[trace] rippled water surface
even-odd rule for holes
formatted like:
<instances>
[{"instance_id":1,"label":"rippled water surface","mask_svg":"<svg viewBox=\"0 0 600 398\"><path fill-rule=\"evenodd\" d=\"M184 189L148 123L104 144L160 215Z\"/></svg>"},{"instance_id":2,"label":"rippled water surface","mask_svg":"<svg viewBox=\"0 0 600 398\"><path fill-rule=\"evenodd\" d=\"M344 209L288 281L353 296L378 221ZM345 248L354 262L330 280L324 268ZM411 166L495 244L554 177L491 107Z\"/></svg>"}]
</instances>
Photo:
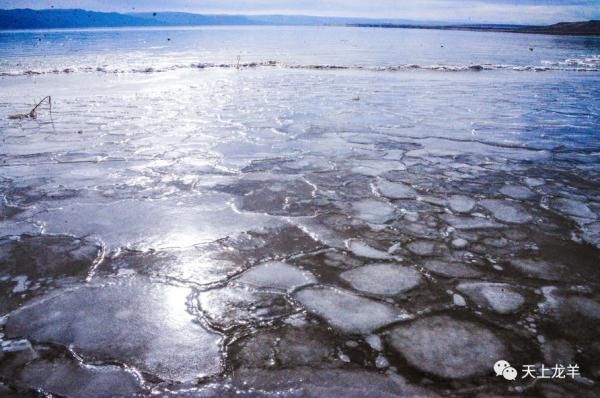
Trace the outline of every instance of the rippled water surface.
<instances>
[{"instance_id":1,"label":"rippled water surface","mask_svg":"<svg viewBox=\"0 0 600 398\"><path fill-rule=\"evenodd\" d=\"M15 396L45 392L65 396L337 396L598 396L600 378L600 39L492 33L350 28L241 28L0 32L0 336L0 395ZM577 377L538 379L520 377L525 364L533 365L538 374L557 364L580 366ZM516 382L495 376L492 365L504 358L520 372ZM42 103L34 118L19 117L46 95L52 95L52 109Z\"/></svg>"}]
</instances>

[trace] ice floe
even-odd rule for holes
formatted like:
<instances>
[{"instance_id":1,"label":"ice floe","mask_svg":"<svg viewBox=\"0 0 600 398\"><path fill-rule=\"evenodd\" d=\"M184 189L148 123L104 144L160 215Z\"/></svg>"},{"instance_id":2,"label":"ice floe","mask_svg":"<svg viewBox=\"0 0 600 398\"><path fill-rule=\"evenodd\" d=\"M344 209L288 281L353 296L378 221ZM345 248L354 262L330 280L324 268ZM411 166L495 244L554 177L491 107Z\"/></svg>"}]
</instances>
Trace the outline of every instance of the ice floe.
<instances>
[{"instance_id":1,"label":"ice floe","mask_svg":"<svg viewBox=\"0 0 600 398\"><path fill-rule=\"evenodd\" d=\"M504 185L499 191L504 195L514 199L522 199L520 200L528 199L534 196L536 194L528 188L523 186L517 185Z\"/></svg>"},{"instance_id":2,"label":"ice floe","mask_svg":"<svg viewBox=\"0 0 600 398\"><path fill-rule=\"evenodd\" d=\"M384 160L360 160L356 165L351 168L351 172L358 174L374 177L378 176L390 171L395 170L406 170L406 166L400 162L396 161Z\"/></svg>"},{"instance_id":3,"label":"ice floe","mask_svg":"<svg viewBox=\"0 0 600 398\"><path fill-rule=\"evenodd\" d=\"M597 215L584 203L580 201L574 199L562 198L557 198L552 201L552 207L558 211L569 216L584 218L595 220Z\"/></svg>"},{"instance_id":4,"label":"ice floe","mask_svg":"<svg viewBox=\"0 0 600 398\"><path fill-rule=\"evenodd\" d=\"M598 330L598 323L600 320L600 303L596 298L592 298L570 292L551 286L546 286L541 289L545 299L538 304L539 312L544 315L546 320L553 322L555 327L559 328L562 334L575 339L581 342L590 339L597 340Z\"/></svg>"},{"instance_id":5,"label":"ice floe","mask_svg":"<svg viewBox=\"0 0 600 398\"><path fill-rule=\"evenodd\" d=\"M488 246L496 248L503 248L507 246L509 242L504 238L502 237L495 237L493 238L484 238L481 242L487 246Z\"/></svg>"},{"instance_id":6,"label":"ice floe","mask_svg":"<svg viewBox=\"0 0 600 398\"><path fill-rule=\"evenodd\" d=\"M330 267L341 269L346 269L353 268L358 266L363 265L363 262L350 255L336 251L328 251L322 254L324 264Z\"/></svg>"},{"instance_id":7,"label":"ice floe","mask_svg":"<svg viewBox=\"0 0 600 398\"><path fill-rule=\"evenodd\" d=\"M465 282L457 286L458 290L466 294L479 306L490 308L496 312L502 314L508 314L517 311L525 302L523 296L514 290L510 285L503 283L473 282Z\"/></svg>"},{"instance_id":8,"label":"ice floe","mask_svg":"<svg viewBox=\"0 0 600 398\"><path fill-rule=\"evenodd\" d=\"M104 284L86 286L63 292L11 313L5 328L8 336L28 336L38 342L53 343L71 347L73 351L85 358L108 361L119 361L167 380L186 381L219 373L222 369L220 346L222 339L221 335L202 327L186 309L186 298L191 293L189 289L150 282L140 278L128 278L117 283L108 282Z\"/></svg>"},{"instance_id":9,"label":"ice floe","mask_svg":"<svg viewBox=\"0 0 600 398\"><path fill-rule=\"evenodd\" d=\"M465 298L460 295L455 293L452 295L453 303L454 305L459 306L466 306L467 302L466 304Z\"/></svg>"},{"instance_id":10,"label":"ice floe","mask_svg":"<svg viewBox=\"0 0 600 398\"><path fill-rule=\"evenodd\" d=\"M333 326L345 332L361 334L367 334L379 328L405 317L407 316L394 306L356 295L346 290L328 287L308 287L295 293L294 296L307 310L320 316Z\"/></svg>"},{"instance_id":11,"label":"ice floe","mask_svg":"<svg viewBox=\"0 0 600 398\"><path fill-rule=\"evenodd\" d=\"M390 365L388 360L381 354L379 354L376 359L375 362L376 367L380 369L384 369L388 367Z\"/></svg>"},{"instance_id":12,"label":"ice floe","mask_svg":"<svg viewBox=\"0 0 600 398\"><path fill-rule=\"evenodd\" d=\"M581 227L582 233L582 238L587 242L595 246L600 250L600 222L593 222Z\"/></svg>"},{"instance_id":13,"label":"ice floe","mask_svg":"<svg viewBox=\"0 0 600 398\"><path fill-rule=\"evenodd\" d=\"M562 265L543 260L525 259L514 259L509 263L520 271L526 274L540 279L551 280L560 280L563 278L564 268Z\"/></svg>"},{"instance_id":14,"label":"ice floe","mask_svg":"<svg viewBox=\"0 0 600 398\"><path fill-rule=\"evenodd\" d=\"M5 237L0 240L0 296L4 296L0 303L0 313L7 313L33 297L43 295L47 290L68 284L83 281L92 274L96 264L102 257L102 247L91 239L79 239L74 237L61 235L23 235L18 237Z\"/></svg>"},{"instance_id":15,"label":"ice floe","mask_svg":"<svg viewBox=\"0 0 600 398\"><path fill-rule=\"evenodd\" d=\"M273 330L261 331L239 341L235 345L233 349L236 354L234 359L236 366L241 366L249 368L272 368L276 366L287 368L301 366L310 366L314 368L338 366L334 339L329 333L313 326L303 328L289 327Z\"/></svg>"},{"instance_id":16,"label":"ice floe","mask_svg":"<svg viewBox=\"0 0 600 398\"><path fill-rule=\"evenodd\" d=\"M212 323L216 324L225 329L253 322L260 322L269 321L289 315L293 312L293 308L282 293L271 291L264 291L248 286L229 285L222 288L208 290L198 294L198 300L199 306L203 313Z\"/></svg>"},{"instance_id":17,"label":"ice floe","mask_svg":"<svg viewBox=\"0 0 600 398\"><path fill-rule=\"evenodd\" d=\"M315 209L311 204L316 191L316 187L307 181L302 179L293 181L281 181L277 180L265 181L241 181L231 186L227 187L228 192L239 194L244 194L238 200L240 208L247 211L274 215L305 216L309 216L315 213Z\"/></svg>"},{"instance_id":18,"label":"ice floe","mask_svg":"<svg viewBox=\"0 0 600 398\"><path fill-rule=\"evenodd\" d=\"M351 252L357 256L362 257L378 260L383 260L390 259L393 257L386 252L382 251L376 249L371 247L365 243L361 241L353 239L349 239L351 240L346 241L346 246Z\"/></svg>"},{"instance_id":19,"label":"ice floe","mask_svg":"<svg viewBox=\"0 0 600 398\"><path fill-rule=\"evenodd\" d=\"M415 287L421 283L422 279L421 274L415 269L410 267L397 264L383 263L385 264L371 264L343 272L340 276L357 290L368 293L380 295L395 295Z\"/></svg>"},{"instance_id":20,"label":"ice floe","mask_svg":"<svg viewBox=\"0 0 600 398\"><path fill-rule=\"evenodd\" d=\"M463 278L475 277L480 276L482 272L470 266L455 261L449 260L444 261L440 260L428 260L423 263L423 267L432 273L447 277L454 278L454 277Z\"/></svg>"},{"instance_id":21,"label":"ice floe","mask_svg":"<svg viewBox=\"0 0 600 398\"><path fill-rule=\"evenodd\" d=\"M17 276L21 275L34 280L41 278L54 278L78 275L86 275L93 263L100 254L101 248L98 244L87 239L78 239L70 236L54 235L29 236L25 235L15 239L4 238L0 240L0 262L3 271Z\"/></svg>"},{"instance_id":22,"label":"ice floe","mask_svg":"<svg viewBox=\"0 0 600 398\"><path fill-rule=\"evenodd\" d=\"M436 249L436 244L431 241L422 240L418 240L412 242L407 245L408 250L412 253L421 256L429 256L433 254Z\"/></svg>"},{"instance_id":23,"label":"ice floe","mask_svg":"<svg viewBox=\"0 0 600 398\"><path fill-rule=\"evenodd\" d=\"M525 184L532 188L541 186L545 184L545 180L540 178L536 178L528 177L524 179Z\"/></svg>"},{"instance_id":24,"label":"ice floe","mask_svg":"<svg viewBox=\"0 0 600 398\"><path fill-rule=\"evenodd\" d=\"M471 211L475 205L476 201L468 196L460 195L451 195L447 200L448 205L452 211L459 213L467 213Z\"/></svg>"},{"instance_id":25,"label":"ice floe","mask_svg":"<svg viewBox=\"0 0 600 398\"><path fill-rule=\"evenodd\" d=\"M140 274L174 279L179 281L188 282L200 285L210 284L222 281L242 270L243 263L224 258L219 251L204 247L191 247L191 248L157 251L151 250L147 251L123 250L108 258L103 265L101 269L113 271L119 274L135 272ZM220 248L223 252L225 249Z\"/></svg>"},{"instance_id":26,"label":"ice floe","mask_svg":"<svg viewBox=\"0 0 600 398\"><path fill-rule=\"evenodd\" d=\"M135 374L116 366L87 366L77 361L59 357L53 360L43 359L35 360L28 364L20 374L18 382L29 388L67 397L83 397L106 398L118 396L124 397L142 395L143 389Z\"/></svg>"},{"instance_id":27,"label":"ice floe","mask_svg":"<svg viewBox=\"0 0 600 398\"><path fill-rule=\"evenodd\" d=\"M460 238L455 238L457 239L453 239L451 243L454 248L459 249L463 249L467 247L469 243L467 240Z\"/></svg>"},{"instance_id":28,"label":"ice floe","mask_svg":"<svg viewBox=\"0 0 600 398\"><path fill-rule=\"evenodd\" d=\"M352 204L352 208L358 218L369 223L378 224L383 224L395 218L395 208L391 205L382 201L370 199L366 199Z\"/></svg>"},{"instance_id":29,"label":"ice floe","mask_svg":"<svg viewBox=\"0 0 600 398\"><path fill-rule=\"evenodd\" d=\"M384 179L380 179L375 184L378 191L381 195L391 199L412 199L416 198L418 194L412 187L404 183L400 182L394 182Z\"/></svg>"},{"instance_id":30,"label":"ice floe","mask_svg":"<svg viewBox=\"0 0 600 398\"><path fill-rule=\"evenodd\" d=\"M257 265L241 274L236 280L241 283L261 288L270 288L286 290L292 290L299 287L316 282L316 278L309 272L301 270L294 266L281 262L272 261Z\"/></svg>"},{"instance_id":31,"label":"ice floe","mask_svg":"<svg viewBox=\"0 0 600 398\"><path fill-rule=\"evenodd\" d=\"M458 216L448 215L442 215L441 218L456 229L467 230L479 229L500 228L504 227L504 225L485 218L479 217Z\"/></svg>"},{"instance_id":32,"label":"ice floe","mask_svg":"<svg viewBox=\"0 0 600 398\"><path fill-rule=\"evenodd\" d=\"M328 226L311 217L297 217L290 221L295 224L308 235L316 241L331 247L341 249L345 249L346 247L345 240L337 233L335 229Z\"/></svg>"},{"instance_id":33,"label":"ice floe","mask_svg":"<svg viewBox=\"0 0 600 398\"><path fill-rule=\"evenodd\" d=\"M383 351L383 343L381 339L378 335L370 335L365 338L365 340L373 350L378 351Z\"/></svg>"},{"instance_id":34,"label":"ice floe","mask_svg":"<svg viewBox=\"0 0 600 398\"><path fill-rule=\"evenodd\" d=\"M176 246L189 246L244 232L250 230L276 226L281 223L267 215L260 213L240 213L229 204L230 195L221 194L203 197L203 206L199 207L189 203L180 203L180 199L168 199L152 201L124 200L107 203L90 203L80 200L74 202L66 201L59 206L38 214L37 221L44 224L48 233L61 233L77 236L99 236L109 249L115 249L122 246L126 246L138 249L161 249ZM96 216L89 217L90 213Z\"/></svg>"},{"instance_id":35,"label":"ice floe","mask_svg":"<svg viewBox=\"0 0 600 398\"><path fill-rule=\"evenodd\" d=\"M30 284L30 281L28 281L27 276L23 275L20 275L13 277L12 281L16 282L16 286L12 289L12 293L21 293L26 292Z\"/></svg>"},{"instance_id":36,"label":"ice floe","mask_svg":"<svg viewBox=\"0 0 600 398\"><path fill-rule=\"evenodd\" d=\"M423 371L440 377L456 379L489 373L491 364L495 363L499 358L505 358L507 354L506 348L500 339L486 327L469 321L457 320L445 315L438 315L418 319L395 327L390 334L390 344L414 367Z\"/></svg>"},{"instance_id":37,"label":"ice floe","mask_svg":"<svg viewBox=\"0 0 600 398\"><path fill-rule=\"evenodd\" d=\"M524 209L517 205L513 205L508 202L500 200L488 199L490 200L483 200L479 203L492 213L497 220L508 223L522 224L530 221L532 218Z\"/></svg>"}]
</instances>

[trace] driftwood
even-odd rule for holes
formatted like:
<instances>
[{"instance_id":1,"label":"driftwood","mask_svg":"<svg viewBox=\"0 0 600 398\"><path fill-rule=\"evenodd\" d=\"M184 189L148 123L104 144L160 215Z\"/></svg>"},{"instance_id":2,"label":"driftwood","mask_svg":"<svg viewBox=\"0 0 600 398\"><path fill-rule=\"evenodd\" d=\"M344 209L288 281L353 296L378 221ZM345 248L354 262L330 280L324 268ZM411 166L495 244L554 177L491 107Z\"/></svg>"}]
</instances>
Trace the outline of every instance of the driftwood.
<instances>
[{"instance_id":1,"label":"driftwood","mask_svg":"<svg viewBox=\"0 0 600 398\"><path fill-rule=\"evenodd\" d=\"M36 116L36 111L41 104L45 101L47 101L49 105L49 111L52 112L52 105L51 96L46 96L40 101L35 105L29 113L11 115L7 118L12 119L20 119L18 120L30 118L31 119L35 119L37 115Z\"/></svg>"}]
</instances>

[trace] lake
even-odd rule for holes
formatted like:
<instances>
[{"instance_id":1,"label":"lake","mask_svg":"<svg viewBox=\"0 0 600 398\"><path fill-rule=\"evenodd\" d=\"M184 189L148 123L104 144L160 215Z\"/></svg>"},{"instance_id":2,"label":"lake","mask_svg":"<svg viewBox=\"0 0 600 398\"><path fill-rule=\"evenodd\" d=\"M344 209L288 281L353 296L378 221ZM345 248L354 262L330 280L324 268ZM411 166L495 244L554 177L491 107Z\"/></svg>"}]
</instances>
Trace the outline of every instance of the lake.
<instances>
[{"instance_id":1,"label":"lake","mask_svg":"<svg viewBox=\"0 0 600 398\"><path fill-rule=\"evenodd\" d=\"M21 394L37 389L59 395L96 397L120 395L201 396L370 396L503 395L521 392L532 395L593 396L598 393L600 288L600 38L436 30L333 27L208 27L167 29L115 29L0 32L0 282L1 392ZM579 366L577 374L535 382L521 370L530 363L539 374L558 364ZM493 364L505 359L520 373L515 381L506 380ZM45 96L52 96L35 110L35 118L25 116Z\"/></svg>"}]
</instances>

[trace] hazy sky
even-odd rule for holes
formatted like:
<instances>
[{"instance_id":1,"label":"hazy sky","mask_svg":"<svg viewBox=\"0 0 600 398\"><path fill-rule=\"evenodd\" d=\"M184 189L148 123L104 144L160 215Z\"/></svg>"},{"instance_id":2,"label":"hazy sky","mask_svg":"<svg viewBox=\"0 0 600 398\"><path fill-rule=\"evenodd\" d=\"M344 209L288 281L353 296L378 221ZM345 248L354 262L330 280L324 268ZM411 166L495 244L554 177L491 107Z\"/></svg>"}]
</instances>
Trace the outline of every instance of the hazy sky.
<instances>
[{"instance_id":1,"label":"hazy sky","mask_svg":"<svg viewBox=\"0 0 600 398\"><path fill-rule=\"evenodd\" d=\"M549 23L561 21L600 19L600 0L425 0L408 1L402 0L224 0L171 0L167 1L161 0L0 0L0 8L73 8L80 8L107 11L160 11L167 10L203 13L246 14L298 14L332 16L349 16L439 21L453 21L527 23Z\"/></svg>"}]
</instances>

